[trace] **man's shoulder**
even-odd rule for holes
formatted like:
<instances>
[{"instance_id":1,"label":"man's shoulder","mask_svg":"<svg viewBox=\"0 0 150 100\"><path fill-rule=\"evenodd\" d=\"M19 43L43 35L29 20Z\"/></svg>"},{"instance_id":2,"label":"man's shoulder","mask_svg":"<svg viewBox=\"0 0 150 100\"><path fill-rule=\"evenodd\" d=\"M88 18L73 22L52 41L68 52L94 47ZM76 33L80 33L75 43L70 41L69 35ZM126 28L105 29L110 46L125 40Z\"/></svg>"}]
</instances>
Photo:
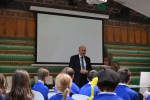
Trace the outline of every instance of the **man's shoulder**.
<instances>
[{"instance_id":1,"label":"man's shoulder","mask_svg":"<svg viewBox=\"0 0 150 100\"><path fill-rule=\"evenodd\" d=\"M79 54L75 54L77 55L70 56L73 57L79 57Z\"/></svg>"},{"instance_id":2,"label":"man's shoulder","mask_svg":"<svg viewBox=\"0 0 150 100\"><path fill-rule=\"evenodd\" d=\"M86 58L91 59L87 56L83 56Z\"/></svg>"},{"instance_id":3,"label":"man's shoulder","mask_svg":"<svg viewBox=\"0 0 150 100\"><path fill-rule=\"evenodd\" d=\"M79 59L79 54L77 54L70 57L73 59L78 57Z\"/></svg>"}]
</instances>

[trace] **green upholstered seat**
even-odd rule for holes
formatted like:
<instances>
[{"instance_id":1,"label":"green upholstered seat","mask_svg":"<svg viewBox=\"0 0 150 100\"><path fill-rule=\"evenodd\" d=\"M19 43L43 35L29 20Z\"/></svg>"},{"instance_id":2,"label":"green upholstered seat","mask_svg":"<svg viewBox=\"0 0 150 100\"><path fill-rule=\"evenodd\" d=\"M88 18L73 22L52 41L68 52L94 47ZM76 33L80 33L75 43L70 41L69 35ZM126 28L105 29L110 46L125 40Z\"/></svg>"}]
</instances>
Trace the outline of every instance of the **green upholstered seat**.
<instances>
[{"instance_id":1,"label":"green upholstered seat","mask_svg":"<svg viewBox=\"0 0 150 100\"><path fill-rule=\"evenodd\" d=\"M109 55L110 58L111 56L111 54L114 53L129 54L143 54L150 55L150 51L146 51L132 50L124 50L112 49L108 49L107 52Z\"/></svg>"},{"instance_id":2,"label":"green upholstered seat","mask_svg":"<svg viewBox=\"0 0 150 100\"><path fill-rule=\"evenodd\" d=\"M30 84L32 88L35 83L35 79L34 78L30 78Z\"/></svg>"},{"instance_id":3,"label":"green upholstered seat","mask_svg":"<svg viewBox=\"0 0 150 100\"><path fill-rule=\"evenodd\" d=\"M1 41L14 42L26 42L35 43L35 40L31 40L27 39L28 40L24 39L16 39L4 38L0 38L0 42Z\"/></svg>"},{"instance_id":4,"label":"green upholstered seat","mask_svg":"<svg viewBox=\"0 0 150 100\"><path fill-rule=\"evenodd\" d=\"M0 61L35 61L35 56L34 55L30 55L16 54L0 54Z\"/></svg>"},{"instance_id":5,"label":"green upholstered seat","mask_svg":"<svg viewBox=\"0 0 150 100\"><path fill-rule=\"evenodd\" d=\"M140 76L131 76L131 80L129 84L132 85L139 85L140 81Z\"/></svg>"},{"instance_id":6,"label":"green upholstered seat","mask_svg":"<svg viewBox=\"0 0 150 100\"><path fill-rule=\"evenodd\" d=\"M108 52L106 52L110 55L108 56L111 57L111 53L115 53L128 54L138 54L138 51L132 50L122 50L112 49L108 49Z\"/></svg>"},{"instance_id":7,"label":"green upholstered seat","mask_svg":"<svg viewBox=\"0 0 150 100\"><path fill-rule=\"evenodd\" d=\"M131 76L131 80L129 84L130 85L139 85L140 81L140 76ZM139 92L139 88L133 88L134 91Z\"/></svg>"},{"instance_id":8,"label":"green upholstered seat","mask_svg":"<svg viewBox=\"0 0 150 100\"><path fill-rule=\"evenodd\" d=\"M15 70L19 69L23 69L27 71L29 73L37 73L38 69L40 68L44 68L48 69L50 73L60 73L62 70L63 68L64 70L65 66L14 66L16 65L12 66L6 65L8 66L4 65L0 65L0 73L14 73L15 71Z\"/></svg>"},{"instance_id":9,"label":"green upholstered seat","mask_svg":"<svg viewBox=\"0 0 150 100\"><path fill-rule=\"evenodd\" d=\"M140 48L150 48L149 46L142 46L134 45L130 45L118 44L109 44L105 43L104 46L104 52L106 52L106 47L109 46L122 47L127 47Z\"/></svg>"},{"instance_id":10,"label":"green upholstered seat","mask_svg":"<svg viewBox=\"0 0 150 100\"><path fill-rule=\"evenodd\" d=\"M111 61L115 62L115 63L117 67L117 63L120 62L126 62L139 63L150 63L150 57L119 57L113 56L113 60Z\"/></svg>"},{"instance_id":11,"label":"green upholstered seat","mask_svg":"<svg viewBox=\"0 0 150 100\"><path fill-rule=\"evenodd\" d=\"M33 46L26 46L12 45L0 45L0 50L22 50L31 51L35 51L35 47Z\"/></svg>"},{"instance_id":12,"label":"green upholstered seat","mask_svg":"<svg viewBox=\"0 0 150 100\"><path fill-rule=\"evenodd\" d=\"M122 68L127 68L131 71L129 72L142 72L140 71L145 72L150 72L150 66L120 66L120 70Z\"/></svg>"}]
</instances>

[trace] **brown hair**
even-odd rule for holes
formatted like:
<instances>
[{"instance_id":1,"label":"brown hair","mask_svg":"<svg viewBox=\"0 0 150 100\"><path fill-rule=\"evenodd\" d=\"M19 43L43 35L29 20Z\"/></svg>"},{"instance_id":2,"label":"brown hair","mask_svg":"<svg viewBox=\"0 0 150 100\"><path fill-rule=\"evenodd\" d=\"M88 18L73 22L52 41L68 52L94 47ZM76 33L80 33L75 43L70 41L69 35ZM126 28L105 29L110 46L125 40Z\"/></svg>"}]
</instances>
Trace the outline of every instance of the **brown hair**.
<instances>
[{"instance_id":1,"label":"brown hair","mask_svg":"<svg viewBox=\"0 0 150 100\"><path fill-rule=\"evenodd\" d=\"M13 75L12 78L12 86L11 90L6 97L6 100L33 100L34 98L34 94L33 96L32 90L30 84L30 78L28 72L24 70L16 70Z\"/></svg>"},{"instance_id":2,"label":"brown hair","mask_svg":"<svg viewBox=\"0 0 150 100\"><path fill-rule=\"evenodd\" d=\"M61 73L65 73L69 75L71 78L74 74L74 70L73 69L69 67L65 67L61 72Z\"/></svg>"},{"instance_id":3,"label":"brown hair","mask_svg":"<svg viewBox=\"0 0 150 100\"><path fill-rule=\"evenodd\" d=\"M130 78L131 74L129 70L130 69L124 68L123 69L119 69L118 72L120 76L120 83L128 83L128 82Z\"/></svg>"},{"instance_id":4,"label":"brown hair","mask_svg":"<svg viewBox=\"0 0 150 100\"><path fill-rule=\"evenodd\" d=\"M94 77L95 73L97 73L97 71L95 70L91 70L88 74L87 76L89 80L89 81L93 81L92 80Z\"/></svg>"},{"instance_id":5,"label":"brown hair","mask_svg":"<svg viewBox=\"0 0 150 100\"><path fill-rule=\"evenodd\" d=\"M41 68L40 68L37 73L38 79L43 80L44 78L49 76L49 71L47 69Z\"/></svg>"},{"instance_id":6,"label":"brown hair","mask_svg":"<svg viewBox=\"0 0 150 100\"><path fill-rule=\"evenodd\" d=\"M2 99L3 99L3 98L2 94L6 95L6 90L4 84L5 86L5 78L2 73L1 75L0 73L0 95Z\"/></svg>"},{"instance_id":7,"label":"brown hair","mask_svg":"<svg viewBox=\"0 0 150 100\"><path fill-rule=\"evenodd\" d=\"M69 95L69 89L71 89L72 81L71 77L68 75L64 73L61 73L57 75L55 82L56 83L55 86L56 84L56 89L59 91L64 93L63 100L66 100L67 98L68 93Z\"/></svg>"}]
</instances>

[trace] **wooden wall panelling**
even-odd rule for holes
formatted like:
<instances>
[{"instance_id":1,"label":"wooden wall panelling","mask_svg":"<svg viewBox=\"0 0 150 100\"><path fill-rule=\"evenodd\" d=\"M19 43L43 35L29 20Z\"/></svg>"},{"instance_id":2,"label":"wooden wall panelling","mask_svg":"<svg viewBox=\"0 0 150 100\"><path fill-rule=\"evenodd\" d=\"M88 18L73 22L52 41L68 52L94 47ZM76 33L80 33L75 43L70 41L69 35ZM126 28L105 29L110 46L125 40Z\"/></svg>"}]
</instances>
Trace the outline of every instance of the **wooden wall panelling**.
<instances>
[{"instance_id":1,"label":"wooden wall panelling","mask_svg":"<svg viewBox=\"0 0 150 100\"><path fill-rule=\"evenodd\" d=\"M118 21L119 22L114 22L114 27L115 25L114 29L114 33L115 41L116 43L120 43L121 41L121 33L120 26L120 22Z\"/></svg>"},{"instance_id":2,"label":"wooden wall panelling","mask_svg":"<svg viewBox=\"0 0 150 100\"><path fill-rule=\"evenodd\" d=\"M114 42L114 31L113 22L111 21L107 21L107 37L108 35L107 39L108 37L108 42Z\"/></svg>"},{"instance_id":3,"label":"wooden wall panelling","mask_svg":"<svg viewBox=\"0 0 150 100\"><path fill-rule=\"evenodd\" d=\"M16 15L14 11L6 11L6 15L5 24L4 28L5 26L5 32L4 33L6 37L15 37L16 33L16 16L15 18Z\"/></svg>"},{"instance_id":4,"label":"wooden wall panelling","mask_svg":"<svg viewBox=\"0 0 150 100\"><path fill-rule=\"evenodd\" d=\"M148 25L148 44L150 44L150 25Z\"/></svg>"},{"instance_id":5,"label":"wooden wall panelling","mask_svg":"<svg viewBox=\"0 0 150 100\"><path fill-rule=\"evenodd\" d=\"M4 10L2 9L0 9L0 36L4 36L4 18L5 20L4 15Z\"/></svg>"},{"instance_id":6,"label":"wooden wall panelling","mask_svg":"<svg viewBox=\"0 0 150 100\"><path fill-rule=\"evenodd\" d=\"M103 39L104 37L104 42L107 42L107 38L106 40L107 36L107 28L108 27L104 26L104 34Z\"/></svg>"},{"instance_id":7,"label":"wooden wall panelling","mask_svg":"<svg viewBox=\"0 0 150 100\"><path fill-rule=\"evenodd\" d=\"M36 35L35 31L36 33L36 26L35 17L35 13L31 12L28 12L27 23L27 37L30 38L35 38L35 33Z\"/></svg>"},{"instance_id":8,"label":"wooden wall panelling","mask_svg":"<svg viewBox=\"0 0 150 100\"><path fill-rule=\"evenodd\" d=\"M16 37L26 37L26 32L25 34L26 28L26 24L25 21L26 21L25 17L26 19L25 12L17 12L17 23L16 21L17 25L17 30Z\"/></svg>"},{"instance_id":9,"label":"wooden wall panelling","mask_svg":"<svg viewBox=\"0 0 150 100\"><path fill-rule=\"evenodd\" d=\"M128 30L129 34L128 32L129 38L128 36L129 40L130 45L131 44L135 43L135 33L134 24L130 23L129 24L129 32Z\"/></svg>"},{"instance_id":10,"label":"wooden wall panelling","mask_svg":"<svg viewBox=\"0 0 150 100\"><path fill-rule=\"evenodd\" d=\"M138 24L135 24L135 40L136 44L141 44L141 33L140 26L142 25Z\"/></svg>"},{"instance_id":11,"label":"wooden wall panelling","mask_svg":"<svg viewBox=\"0 0 150 100\"><path fill-rule=\"evenodd\" d=\"M19 37L25 37L25 19L17 19L17 31L16 36Z\"/></svg>"},{"instance_id":12,"label":"wooden wall panelling","mask_svg":"<svg viewBox=\"0 0 150 100\"><path fill-rule=\"evenodd\" d=\"M0 36L4 36L4 17L0 17Z\"/></svg>"},{"instance_id":13,"label":"wooden wall panelling","mask_svg":"<svg viewBox=\"0 0 150 100\"><path fill-rule=\"evenodd\" d=\"M107 20L104 20L104 37L103 35L104 39L105 44L107 41Z\"/></svg>"},{"instance_id":14,"label":"wooden wall panelling","mask_svg":"<svg viewBox=\"0 0 150 100\"><path fill-rule=\"evenodd\" d=\"M122 22L121 25L121 39L122 43L127 43L128 41L128 32L127 34L128 30L127 27L128 23L126 22Z\"/></svg>"},{"instance_id":15,"label":"wooden wall panelling","mask_svg":"<svg viewBox=\"0 0 150 100\"><path fill-rule=\"evenodd\" d=\"M141 35L142 39L141 37L142 44L148 44L147 41L147 36L148 38L147 33L147 25L146 24L144 25L145 24L141 25Z\"/></svg>"}]
</instances>

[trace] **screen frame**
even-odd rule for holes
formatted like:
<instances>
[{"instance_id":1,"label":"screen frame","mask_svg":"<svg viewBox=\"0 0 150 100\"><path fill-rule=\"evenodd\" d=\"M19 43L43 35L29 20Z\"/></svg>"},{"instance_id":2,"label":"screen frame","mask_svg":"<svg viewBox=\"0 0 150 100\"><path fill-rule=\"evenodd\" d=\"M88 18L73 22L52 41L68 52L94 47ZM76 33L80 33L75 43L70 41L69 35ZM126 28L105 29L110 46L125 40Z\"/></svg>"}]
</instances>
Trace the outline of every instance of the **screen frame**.
<instances>
[{"instance_id":1,"label":"screen frame","mask_svg":"<svg viewBox=\"0 0 150 100\"><path fill-rule=\"evenodd\" d=\"M104 65L104 19L100 18L86 16L76 15L66 14L60 13L46 12L37 11L35 12L36 14L36 30L35 28L36 33L36 37L35 44L36 42L35 49L35 64L62 64L63 65L68 64L69 66L69 63L67 62L37 62L37 36L38 38L37 34L38 36L37 31L37 26L38 28L37 24L38 22L37 23L38 19L37 21L38 17L38 13L41 14L48 14L52 15L65 16L72 17L81 18L92 19L97 20L101 20L102 22L102 59L103 59L102 63L91 63L91 65Z\"/></svg>"}]
</instances>

